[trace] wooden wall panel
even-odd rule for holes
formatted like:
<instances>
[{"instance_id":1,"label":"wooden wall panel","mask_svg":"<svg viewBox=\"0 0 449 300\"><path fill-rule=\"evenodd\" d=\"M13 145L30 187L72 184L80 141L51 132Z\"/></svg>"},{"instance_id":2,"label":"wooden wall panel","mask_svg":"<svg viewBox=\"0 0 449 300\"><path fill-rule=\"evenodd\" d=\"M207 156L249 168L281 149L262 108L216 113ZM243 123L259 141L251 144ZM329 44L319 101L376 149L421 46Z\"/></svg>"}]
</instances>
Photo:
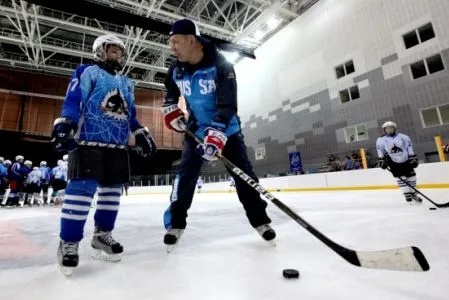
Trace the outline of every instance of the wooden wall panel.
<instances>
[{"instance_id":1,"label":"wooden wall panel","mask_svg":"<svg viewBox=\"0 0 449 300\"><path fill-rule=\"evenodd\" d=\"M50 135L53 122L59 115L61 110L62 100L32 96L6 94L0 91L0 129L14 130L18 130L18 126L20 117L20 105L22 98L25 102L23 117L23 131L29 132L41 135ZM158 146L165 149L180 149L182 144L182 136L165 128L160 110L163 100L163 91L142 89L137 88L135 91L135 101L138 106L137 115L143 125L148 127L153 135ZM54 96L64 96L69 82L69 77L53 76L26 72L0 68L0 89L51 95Z\"/></svg>"},{"instance_id":2,"label":"wooden wall panel","mask_svg":"<svg viewBox=\"0 0 449 300\"><path fill-rule=\"evenodd\" d=\"M18 125L20 110L20 96L7 94L0 94L0 129L5 130L18 130Z\"/></svg>"}]
</instances>

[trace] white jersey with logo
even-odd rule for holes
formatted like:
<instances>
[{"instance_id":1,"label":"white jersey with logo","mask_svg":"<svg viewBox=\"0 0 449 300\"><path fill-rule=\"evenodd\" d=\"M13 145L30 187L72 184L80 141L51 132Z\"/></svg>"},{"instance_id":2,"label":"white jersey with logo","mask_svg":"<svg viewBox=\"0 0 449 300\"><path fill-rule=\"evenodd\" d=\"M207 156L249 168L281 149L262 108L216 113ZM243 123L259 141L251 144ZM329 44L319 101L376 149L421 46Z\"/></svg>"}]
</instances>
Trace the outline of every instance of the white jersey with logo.
<instances>
[{"instance_id":1,"label":"white jersey with logo","mask_svg":"<svg viewBox=\"0 0 449 300\"><path fill-rule=\"evenodd\" d=\"M27 184L34 183L38 185L39 185L42 177L42 174L40 170L32 170L28 175L26 181Z\"/></svg>"},{"instance_id":2,"label":"white jersey with logo","mask_svg":"<svg viewBox=\"0 0 449 300\"><path fill-rule=\"evenodd\" d=\"M201 179L198 179L197 184L198 187L202 187L204 183L203 179L199 178Z\"/></svg>"},{"instance_id":3,"label":"white jersey with logo","mask_svg":"<svg viewBox=\"0 0 449 300\"><path fill-rule=\"evenodd\" d=\"M393 136L386 135L382 136L377 139L376 146L379 158L383 158L387 155L390 156L391 160L396 163L402 163L406 162L411 155L415 155L413 150L412 143L409 137L404 134L398 133Z\"/></svg>"}]
</instances>

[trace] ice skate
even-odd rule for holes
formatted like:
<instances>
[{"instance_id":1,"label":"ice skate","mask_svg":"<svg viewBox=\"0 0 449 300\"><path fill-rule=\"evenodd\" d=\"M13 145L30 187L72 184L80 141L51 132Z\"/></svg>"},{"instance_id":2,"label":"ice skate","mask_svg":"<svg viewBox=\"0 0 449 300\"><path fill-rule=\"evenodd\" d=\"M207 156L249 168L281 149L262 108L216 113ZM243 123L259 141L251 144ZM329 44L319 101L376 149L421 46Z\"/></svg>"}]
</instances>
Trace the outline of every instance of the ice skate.
<instances>
[{"instance_id":1,"label":"ice skate","mask_svg":"<svg viewBox=\"0 0 449 300\"><path fill-rule=\"evenodd\" d=\"M276 246L276 244L275 240L276 234L275 232L269 224L265 224L255 228L256 230L263 239L271 244L271 245Z\"/></svg>"},{"instance_id":2,"label":"ice skate","mask_svg":"<svg viewBox=\"0 0 449 300\"><path fill-rule=\"evenodd\" d=\"M91 245L93 249L92 258L100 260L108 261L113 262L117 262L121 260L123 252L123 246L119 243L113 239L110 231L102 231L96 227L94 235L92 239Z\"/></svg>"},{"instance_id":3,"label":"ice skate","mask_svg":"<svg viewBox=\"0 0 449 300\"><path fill-rule=\"evenodd\" d=\"M164 236L164 244L167 245L167 253L170 253L178 243L180 238L182 235L184 231L184 229L168 229L165 235Z\"/></svg>"},{"instance_id":4,"label":"ice skate","mask_svg":"<svg viewBox=\"0 0 449 300\"><path fill-rule=\"evenodd\" d=\"M417 193L413 193L415 194L411 194L413 195L411 196L413 200L419 203L422 203L422 200Z\"/></svg>"},{"instance_id":5,"label":"ice skate","mask_svg":"<svg viewBox=\"0 0 449 300\"><path fill-rule=\"evenodd\" d=\"M77 267L79 262L78 248L79 244L78 242L68 242L60 241L57 253L58 261L61 271L64 275L69 276L71 275L75 267Z\"/></svg>"}]
</instances>

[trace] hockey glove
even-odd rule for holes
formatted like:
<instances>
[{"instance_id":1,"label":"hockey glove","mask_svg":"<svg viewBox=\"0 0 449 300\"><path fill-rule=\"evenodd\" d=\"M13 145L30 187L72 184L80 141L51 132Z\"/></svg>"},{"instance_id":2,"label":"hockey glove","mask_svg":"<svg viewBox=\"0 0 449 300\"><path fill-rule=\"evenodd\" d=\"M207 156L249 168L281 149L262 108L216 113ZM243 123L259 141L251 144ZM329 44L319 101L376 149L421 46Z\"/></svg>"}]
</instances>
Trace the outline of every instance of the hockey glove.
<instances>
[{"instance_id":1,"label":"hockey glove","mask_svg":"<svg viewBox=\"0 0 449 300\"><path fill-rule=\"evenodd\" d=\"M181 133L185 131L186 125L186 120L183 112L179 108L177 104L176 104L168 106L162 107L162 111L164 118L165 125L170 129Z\"/></svg>"},{"instance_id":2,"label":"hockey glove","mask_svg":"<svg viewBox=\"0 0 449 300\"><path fill-rule=\"evenodd\" d=\"M133 133L135 137L135 141L137 148L138 154L144 158L148 158L152 157L156 153L157 149L156 145L153 139L148 130L148 128L144 127L142 127L133 132Z\"/></svg>"},{"instance_id":3,"label":"hockey glove","mask_svg":"<svg viewBox=\"0 0 449 300\"><path fill-rule=\"evenodd\" d=\"M74 140L72 132L73 130L73 133L77 131L77 127L70 119L64 118L59 118L55 120L52 133L52 139L51 141L53 144L56 152L65 152L74 150L78 145L76 141Z\"/></svg>"},{"instance_id":4,"label":"hockey glove","mask_svg":"<svg viewBox=\"0 0 449 300\"><path fill-rule=\"evenodd\" d=\"M216 129L210 127L205 130L206 134L203 145L199 145L198 149L203 159L209 161L213 161L217 160L216 154L221 153L226 143L227 139L224 133Z\"/></svg>"},{"instance_id":5,"label":"hockey glove","mask_svg":"<svg viewBox=\"0 0 449 300\"><path fill-rule=\"evenodd\" d=\"M387 170L388 166L387 161L383 158L379 158L378 161L379 167L380 167L385 170L386 168Z\"/></svg>"},{"instance_id":6,"label":"hockey glove","mask_svg":"<svg viewBox=\"0 0 449 300\"><path fill-rule=\"evenodd\" d=\"M416 155L412 155L408 157L408 162L412 168L416 168L418 165L418 159Z\"/></svg>"}]
</instances>

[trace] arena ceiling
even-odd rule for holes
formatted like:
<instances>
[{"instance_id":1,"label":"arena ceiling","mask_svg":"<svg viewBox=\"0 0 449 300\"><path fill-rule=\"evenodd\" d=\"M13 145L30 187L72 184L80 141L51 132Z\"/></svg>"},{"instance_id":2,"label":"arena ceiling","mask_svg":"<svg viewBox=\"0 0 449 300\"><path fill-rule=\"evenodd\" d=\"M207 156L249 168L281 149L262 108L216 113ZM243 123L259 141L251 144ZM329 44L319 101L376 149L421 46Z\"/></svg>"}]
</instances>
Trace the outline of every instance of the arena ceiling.
<instances>
[{"instance_id":1,"label":"arena ceiling","mask_svg":"<svg viewBox=\"0 0 449 300\"><path fill-rule=\"evenodd\" d=\"M231 61L235 61L244 56L253 57L255 49L271 36L296 18L319 0L73 0L69 1L21 0L0 0L0 65L21 69L68 76L78 64L88 62L92 59L91 48L94 38L105 33L113 33L125 41L128 55L124 72L134 79L138 87L163 89L163 80L170 64L173 60L167 42L170 24L179 19L186 17L196 21L202 33L215 41Z\"/></svg>"}]
</instances>

